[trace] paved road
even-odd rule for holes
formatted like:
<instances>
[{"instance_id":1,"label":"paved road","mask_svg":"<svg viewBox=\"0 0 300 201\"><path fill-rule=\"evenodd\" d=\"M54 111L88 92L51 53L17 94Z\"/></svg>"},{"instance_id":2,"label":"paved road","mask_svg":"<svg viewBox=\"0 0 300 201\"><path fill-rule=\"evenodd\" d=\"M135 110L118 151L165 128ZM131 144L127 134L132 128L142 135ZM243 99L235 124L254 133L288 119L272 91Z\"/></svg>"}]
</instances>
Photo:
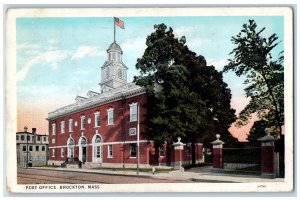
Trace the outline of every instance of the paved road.
<instances>
[{"instance_id":1,"label":"paved road","mask_svg":"<svg viewBox=\"0 0 300 201\"><path fill-rule=\"evenodd\" d=\"M119 184L142 183L174 183L193 182L191 181L175 180L171 180L159 178L152 178L140 176L139 177L135 176L112 175L93 173L74 172L62 171L51 170L33 169L18 169L17 176L18 180L18 184L93 184L97 183L98 184L102 183L107 184Z\"/></svg>"}]
</instances>

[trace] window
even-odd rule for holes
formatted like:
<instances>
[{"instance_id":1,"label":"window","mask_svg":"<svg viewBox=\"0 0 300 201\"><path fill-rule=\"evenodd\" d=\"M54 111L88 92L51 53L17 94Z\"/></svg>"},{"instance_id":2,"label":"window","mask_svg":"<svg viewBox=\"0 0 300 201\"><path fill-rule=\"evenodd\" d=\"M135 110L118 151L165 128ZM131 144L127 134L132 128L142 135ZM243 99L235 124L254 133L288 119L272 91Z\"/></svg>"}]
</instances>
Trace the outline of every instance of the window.
<instances>
[{"instance_id":1,"label":"window","mask_svg":"<svg viewBox=\"0 0 300 201\"><path fill-rule=\"evenodd\" d=\"M55 138L52 139L52 144L55 144Z\"/></svg>"},{"instance_id":2,"label":"window","mask_svg":"<svg viewBox=\"0 0 300 201\"><path fill-rule=\"evenodd\" d=\"M43 137L43 141L45 141L46 143L47 139L46 137L45 137Z\"/></svg>"},{"instance_id":3,"label":"window","mask_svg":"<svg viewBox=\"0 0 300 201\"><path fill-rule=\"evenodd\" d=\"M111 108L107 110L108 116L108 125L113 125L114 123L114 117L113 112L113 108Z\"/></svg>"},{"instance_id":4,"label":"window","mask_svg":"<svg viewBox=\"0 0 300 201\"><path fill-rule=\"evenodd\" d=\"M45 151L45 146L42 146L42 151Z\"/></svg>"},{"instance_id":5,"label":"window","mask_svg":"<svg viewBox=\"0 0 300 201\"><path fill-rule=\"evenodd\" d=\"M39 151L39 146L36 146L36 151Z\"/></svg>"},{"instance_id":6,"label":"window","mask_svg":"<svg viewBox=\"0 0 300 201\"><path fill-rule=\"evenodd\" d=\"M27 141L30 141L30 136L27 136Z\"/></svg>"},{"instance_id":7,"label":"window","mask_svg":"<svg viewBox=\"0 0 300 201\"><path fill-rule=\"evenodd\" d=\"M113 145L108 145L108 158L112 158L113 156Z\"/></svg>"},{"instance_id":8,"label":"window","mask_svg":"<svg viewBox=\"0 0 300 201\"><path fill-rule=\"evenodd\" d=\"M40 141L41 139L41 137L39 136L37 136L37 141Z\"/></svg>"},{"instance_id":9,"label":"window","mask_svg":"<svg viewBox=\"0 0 300 201\"><path fill-rule=\"evenodd\" d=\"M53 147L52 152L52 157L55 157L55 149Z\"/></svg>"},{"instance_id":10,"label":"window","mask_svg":"<svg viewBox=\"0 0 300 201\"><path fill-rule=\"evenodd\" d=\"M136 128L130 128L129 131L129 135L136 135Z\"/></svg>"},{"instance_id":11,"label":"window","mask_svg":"<svg viewBox=\"0 0 300 201\"><path fill-rule=\"evenodd\" d=\"M54 122L52 125L52 135L55 135L56 133L56 124Z\"/></svg>"},{"instance_id":12,"label":"window","mask_svg":"<svg viewBox=\"0 0 300 201\"><path fill-rule=\"evenodd\" d=\"M118 69L118 78L120 79L124 78L123 77L122 69Z\"/></svg>"},{"instance_id":13,"label":"window","mask_svg":"<svg viewBox=\"0 0 300 201\"><path fill-rule=\"evenodd\" d=\"M159 152L160 156L165 156L165 152L164 147L163 145L159 147Z\"/></svg>"},{"instance_id":14,"label":"window","mask_svg":"<svg viewBox=\"0 0 300 201\"><path fill-rule=\"evenodd\" d=\"M110 74L109 69L107 66L106 73L106 78L108 79Z\"/></svg>"},{"instance_id":15,"label":"window","mask_svg":"<svg viewBox=\"0 0 300 201\"><path fill-rule=\"evenodd\" d=\"M112 60L115 61L116 59L116 53L112 53Z\"/></svg>"},{"instance_id":16,"label":"window","mask_svg":"<svg viewBox=\"0 0 300 201\"><path fill-rule=\"evenodd\" d=\"M100 125L100 114L101 113L97 112L93 114L95 114L95 127L99 127Z\"/></svg>"},{"instance_id":17,"label":"window","mask_svg":"<svg viewBox=\"0 0 300 201\"><path fill-rule=\"evenodd\" d=\"M81 116L81 130L84 130L85 128L85 116Z\"/></svg>"},{"instance_id":18,"label":"window","mask_svg":"<svg viewBox=\"0 0 300 201\"><path fill-rule=\"evenodd\" d=\"M130 122L137 121L137 103L133 103L129 105L130 107Z\"/></svg>"},{"instance_id":19,"label":"window","mask_svg":"<svg viewBox=\"0 0 300 201\"><path fill-rule=\"evenodd\" d=\"M73 119L69 119L69 132L73 132Z\"/></svg>"},{"instance_id":20,"label":"window","mask_svg":"<svg viewBox=\"0 0 300 201\"><path fill-rule=\"evenodd\" d=\"M16 135L16 140L19 140L19 135Z\"/></svg>"},{"instance_id":21,"label":"window","mask_svg":"<svg viewBox=\"0 0 300 201\"><path fill-rule=\"evenodd\" d=\"M100 146L96 146L96 158L100 158L101 154L101 147Z\"/></svg>"},{"instance_id":22,"label":"window","mask_svg":"<svg viewBox=\"0 0 300 201\"><path fill-rule=\"evenodd\" d=\"M21 135L21 139L23 142L25 138L24 135Z\"/></svg>"},{"instance_id":23,"label":"window","mask_svg":"<svg viewBox=\"0 0 300 201\"><path fill-rule=\"evenodd\" d=\"M130 157L136 157L136 144L130 144Z\"/></svg>"},{"instance_id":24,"label":"window","mask_svg":"<svg viewBox=\"0 0 300 201\"><path fill-rule=\"evenodd\" d=\"M65 133L65 121L61 121L61 133Z\"/></svg>"},{"instance_id":25,"label":"window","mask_svg":"<svg viewBox=\"0 0 300 201\"><path fill-rule=\"evenodd\" d=\"M26 146L23 146L22 149L24 151L26 151Z\"/></svg>"},{"instance_id":26,"label":"window","mask_svg":"<svg viewBox=\"0 0 300 201\"><path fill-rule=\"evenodd\" d=\"M29 151L33 151L33 148L30 144L29 149Z\"/></svg>"},{"instance_id":27,"label":"window","mask_svg":"<svg viewBox=\"0 0 300 201\"><path fill-rule=\"evenodd\" d=\"M64 157L64 148L61 148L61 157Z\"/></svg>"}]
</instances>

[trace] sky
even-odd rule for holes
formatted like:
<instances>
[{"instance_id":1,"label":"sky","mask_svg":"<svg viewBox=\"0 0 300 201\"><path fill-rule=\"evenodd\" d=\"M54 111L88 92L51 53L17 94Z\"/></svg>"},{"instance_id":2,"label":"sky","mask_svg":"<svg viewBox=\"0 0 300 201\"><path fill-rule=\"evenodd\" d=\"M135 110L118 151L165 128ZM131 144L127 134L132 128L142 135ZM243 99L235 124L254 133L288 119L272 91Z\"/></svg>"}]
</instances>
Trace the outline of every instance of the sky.
<instances>
[{"instance_id":1,"label":"sky","mask_svg":"<svg viewBox=\"0 0 300 201\"><path fill-rule=\"evenodd\" d=\"M89 90L99 92L100 88L98 84L101 79L100 68L107 58L106 50L113 41L113 17L73 18L53 18L17 18L16 25L16 35L17 43L16 52L17 64L16 68L17 96L17 130L22 131L25 125L30 129L35 126L38 133L48 133L48 124L46 120L48 113L64 106L74 103L76 95L85 96ZM230 53L234 47L230 38L237 35L242 28L242 25L250 19L254 19L258 25L258 29L266 27L262 35L268 37L275 32L278 36L280 43L273 53L275 57L283 48L283 41L284 31L283 17L279 16L217 16L153 17L127 17L117 16L125 22L125 30L116 27L116 41L121 47L123 51L123 62L128 66L127 81L132 82L133 76L140 74L135 68L136 60L144 55L146 37L154 31L154 25L162 23L173 28L175 35L179 38L185 35L187 47L198 55L203 55L209 65L214 65L218 71L222 70L228 59L232 57ZM231 90L232 96L231 105L236 111L237 116L250 100L245 97L243 81L246 77L238 77L232 72L224 74L224 80ZM251 123L244 128L230 128L231 133L240 140L244 140L252 125Z\"/></svg>"}]
</instances>

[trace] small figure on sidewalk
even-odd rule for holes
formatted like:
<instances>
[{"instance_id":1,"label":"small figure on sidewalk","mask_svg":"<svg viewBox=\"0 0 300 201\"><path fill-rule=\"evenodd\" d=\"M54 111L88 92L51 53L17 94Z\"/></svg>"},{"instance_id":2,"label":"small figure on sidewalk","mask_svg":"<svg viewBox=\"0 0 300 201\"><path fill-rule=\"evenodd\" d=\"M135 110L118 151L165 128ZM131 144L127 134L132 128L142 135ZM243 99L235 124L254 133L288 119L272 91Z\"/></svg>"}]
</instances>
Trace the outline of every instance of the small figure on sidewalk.
<instances>
[{"instance_id":1,"label":"small figure on sidewalk","mask_svg":"<svg viewBox=\"0 0 300 201\"><path fill-rule=\"evenodd\" d=\"M152 170L153 175L157 174L156 173L155 168L153 165Z\"/></svg>"}]
</instances>

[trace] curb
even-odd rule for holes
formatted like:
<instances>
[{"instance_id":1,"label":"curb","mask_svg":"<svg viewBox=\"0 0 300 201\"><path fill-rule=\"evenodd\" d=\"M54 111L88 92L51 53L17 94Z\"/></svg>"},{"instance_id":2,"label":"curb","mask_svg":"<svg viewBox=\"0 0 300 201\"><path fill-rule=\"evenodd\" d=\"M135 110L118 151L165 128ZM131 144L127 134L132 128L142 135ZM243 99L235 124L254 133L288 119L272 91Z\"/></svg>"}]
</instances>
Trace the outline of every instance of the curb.
<instances>
[{"instance_id":1,"label":"curb","mask_svg":"<svg viewBox=\"0 0 300 201\"><path fill-rule=\"evenodd\" d=\"M35 167L31 167L27 169L45 170L61 171L64 172L64 171L69 172L87 173L92 174L99 174L108 175L123 176L127 176L143 178L155 178L155 177L154 175L139 175L125 174L117 173L101 172L96 172L82 171L75 169L74 170L66 169L49 168L41 168ZM157 179L160 179L158 178L156 177Z\"/></svg>"}]
</instances>

